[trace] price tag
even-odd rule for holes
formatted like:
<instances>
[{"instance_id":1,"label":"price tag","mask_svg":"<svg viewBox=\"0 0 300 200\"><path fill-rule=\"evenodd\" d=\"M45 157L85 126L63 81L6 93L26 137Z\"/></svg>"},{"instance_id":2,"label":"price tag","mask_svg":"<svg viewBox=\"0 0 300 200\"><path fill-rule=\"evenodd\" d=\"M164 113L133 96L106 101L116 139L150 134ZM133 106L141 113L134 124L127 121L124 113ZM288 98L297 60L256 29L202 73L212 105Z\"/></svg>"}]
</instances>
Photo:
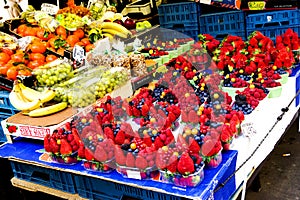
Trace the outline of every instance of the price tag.
<instances>
[{"instance_id":1,"label":"price tag","mask_svg":"<svg viewBox=\"0 0 300 200\"><path fill-rule=\"evenodd\" d=\"M211 4L211 0L200 0L200 3L206 4L210 5Z\"/></svg>"},{"instance_id":2,"label":"price tag","mask_svg":"<svg viewBox=\"0 0 300 200\"><path fill-rule=\"evenodd\" d=\"M73 55L72 55L75 62L76 66L80 66L84 64L85 58L85 52L84 48L78 45L75 45L73 51Z\"/></svg>"},{"instance_id":3,"label":"price tag","mask_svg":"<svg viewBox=\"0 0 300 200\"><path fill-rule=\"evenodd\" d=\"M127 175L127 177L130 178L137 179L141 180L141 176L139 171L127 170L126 169Z\"/></svg>"},{"instance_id":4,"label":"price tag","mask_svg":"<svg viewBox=\"0 0 300 200\"><path fill-rule=\"evenodd\" d=\"M257 134L257 132L255 128L254 127L252 122L248 122L246 123L242 123L241 127L242 133L246 136L251 138L253 136Z\"/></svg>"},{"instance_id":5,"label":"price tag","mask_svg":"<svg viewBox=\"0 0 300 200\"><path fill-rule=\"evenodd\" d=\"M43 3L41 6L41 11L42 11L50 15L54 15L58 12L59 8L58 6L53 4Z\"/></svg>"},{"instance_id":6,"label":"price tag","mask_svg":"<svg viewBox=\"0 0 300 200\"><path fill-rule=\"evenodd\" d=\"M264 1L251 1L253 2L248 2L249 11L250 10L264 10L265 8L266 2Z\"/></svg>"}]
</instances>

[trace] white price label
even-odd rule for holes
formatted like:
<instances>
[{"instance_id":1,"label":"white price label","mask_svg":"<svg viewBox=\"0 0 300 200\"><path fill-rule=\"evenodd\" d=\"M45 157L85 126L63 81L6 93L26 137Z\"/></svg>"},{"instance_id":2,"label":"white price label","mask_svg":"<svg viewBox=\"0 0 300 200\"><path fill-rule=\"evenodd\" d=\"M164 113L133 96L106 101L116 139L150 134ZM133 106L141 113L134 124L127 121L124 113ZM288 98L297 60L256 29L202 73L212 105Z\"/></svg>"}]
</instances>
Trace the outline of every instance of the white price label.
<instances>
[{"instance_id":1,"label":"white price label","mask_svg":"<svg viewBox=\"0 0 300 200\"><path fill-rule=\"evenodd\" d=\"M74 49L73 50L73 57L75 61L82 63L85 59L85 52L84 48L78 45L75 45Z\"/></svg>"},{"instance_id":2,"label":"white price label","mask_svg":"<svg viewBox=\"0 0 300 200\"><path fill-rule=\"evenodd\" d=\"M59 8L58 6L53 4L43 3L41 6L41 11L42 11L50 15L56 15L59 9Z\"/></svg>"},{"instance_id":3,"label":"white price label","mask_svg":"<svg viewBox=\"0 0 300 200\"><path fill-rule=\"evenodd\" d=\"M248 123L243 123L241 126L242 133L246 136L249 137L251 137L257 134L257 132L255 128L254 127L252 122L246 122Z\"/></svg>"},{"instance_id":4,"label":"white price label","mask_svg":"<svg viewBox=\"0 0 300 200\"><path fill-rule=\"evenodd\" d=\"M127 175L128 178L137 179L141 180L141 176L139 171L127 170L126 169Z\"/></svg>"}]
</instances>

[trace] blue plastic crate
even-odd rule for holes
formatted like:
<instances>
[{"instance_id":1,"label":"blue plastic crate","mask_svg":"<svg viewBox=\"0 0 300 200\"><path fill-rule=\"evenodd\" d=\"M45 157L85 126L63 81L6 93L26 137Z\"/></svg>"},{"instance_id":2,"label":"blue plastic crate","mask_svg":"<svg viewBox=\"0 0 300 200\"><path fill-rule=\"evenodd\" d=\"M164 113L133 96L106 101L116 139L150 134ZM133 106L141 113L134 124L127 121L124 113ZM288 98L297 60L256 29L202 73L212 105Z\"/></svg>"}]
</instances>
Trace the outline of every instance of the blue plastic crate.
<instances>
[{"instance_id":1,"label":"blue plastic crate","mask_svg":"<svg viewBox=\"0 0 300 200\"><path fill-rule=\"evenodd\" d=\"M260 28L251 29L247 29L247 36L248 36L255 31L259 31L266 36L270 38L275 42L276 38L276 36L281 35L286 32L287 29L290 28L294 30L292 31L298 32L296 33L300 34L300 23L299 25L289 26L290 25L284 26L276 26Z\"/></svg>"},{"instance_id":2,"label":"blue plastic crate","mask_svg":"<svg viewBox=\"0 0 300 200\"><path fill-rule=\"evenodd\" d=\"M0 125L0 143L7 142L7 138L6 137L1 124ZM6 115L0 114L0 122L3 120L8 119L6 118L10 117L10 115Z\"/></svg>"},{"instance_id":3,"label":"blue plastic crate","mask_svg":"<svg viewBox=\"0 0 300 200\"><path fill-rule=\"evenodd\" d=\"M9 94L10 92L4 90L0 90L0 115L12 115L17 113L18 112L11 104L9 100Z\"/></svg>"},{"instance_id":4,"label":"blue plastic crate","mask_svg":"<svg viewBox=\"0 0 300 200\"><path fill-rule=\"evenodd\" d=\"M42 185L53 188L59 190L74 194L76 193L75 186L73 179L72 174L65 172L64 172L57 170L46 168L41 167L29 164L22 163L13 161L10 161L14 175L14 177L30 182Z\"/></svg>"},{"instance_id":5,"label":"blue plastic crate","mask_svg":"<svg viewBox=\"0 0 300 200\"><path fill-rule=\"evenodd\" d=\"M171 28L173 29L186 27L193 26L198 26L198 17L200 14L200 5L199 3L191 2L180 2L182 3L163 4L158 7L158 11L159 17L160 26L164 28Z\"/></svg>"},{"instance_id":6,"label":"blue plastic crate","mask_svg":"<svg viewBox=\"0 0 300 200\"><path fill-rule=\"evenodd\" d=\"M246 39L245 15L243 11L233 11L229 12L224 12L211 14L203 15L199 17L200 28L200 32L202 33L206 33L210 34L216 38L221 40L222 39L226 36L230 34L230 35L234 35L242 37L244 39Z\"/></svg>"},{"instance_id":7,"label":"blue plastic crate","mask_svg":"<svg viewBox=\"0 0 300 200\"><path fill-rule=\"evenodd\" d=\"M181 200L182 198L152 191L146 190L139 188L111 182L95 178L84 176L74 175L75 185L76 185L76 189L79 195L84 198L93 199L117 200L122 199L125 197L132 198L147 200Z\"/></svg>"},{"instance_id":8,"label":"blue plastic crate","mask_svg":"<svg viewBox=\"0 0 300 200\"><path fill-rule=\"evenodd\" d=\"M246 28L249 29L253 29L270 27L287 26L291 26L300 25L300 10L281 10L283 11L278 11L266 12L251 14L247 15L246 20Z\"/></svg>"}]
</instances>

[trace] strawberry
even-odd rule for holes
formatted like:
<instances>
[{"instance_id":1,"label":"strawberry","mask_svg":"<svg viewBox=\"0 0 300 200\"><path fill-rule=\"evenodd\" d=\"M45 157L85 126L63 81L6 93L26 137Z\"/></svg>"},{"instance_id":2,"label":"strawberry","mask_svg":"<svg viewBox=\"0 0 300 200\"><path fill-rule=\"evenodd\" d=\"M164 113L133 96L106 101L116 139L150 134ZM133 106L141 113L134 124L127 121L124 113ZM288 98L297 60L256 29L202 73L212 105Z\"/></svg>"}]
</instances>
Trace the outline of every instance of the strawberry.
<instances>
[{"instance_id":1,"label":"strawberry","mask_svg":"<svg viewBox=\"0 0 300 200\"><path fill-rule=\"evenodd\" d=\"M135 159L132 153L128 152L127 154L126 161L126 166L129 167L135 167Z\"/></svg>"},{"instance_id":2,"label":"strawberry","mask_svg":"<svg viewBox=\"0 0 300 200\"><path fill-rule=\"evenodd\" d=\"M188 122L188 114L186 112L182 111L181 116L182 121L184 122Z\"/></svg>"},{"instance_id":3,"label":"strawberry","mask_svg":"<svg viewBox=\"0 0 300 200\"><path fill-rule=\"evenodd\" d=\"M115 153L116 163L123 166L126 164L126 158L123 151L120 147L116 145L115 148Z\"/></svg>"},{"instance_id":4,"label":"strawberry","mask_svg":"<svg viewBox=\"0 0 300 200\"><path fill-rule=\"evenodd\" d=\"M102 162L107 161L108 157L107 153L106 152L101 145L97 145L95 152L94 151L94 156L96 160Z\"/></svg>"},{"instance_id":5,"label":"strawberry","mask_svg":"<svg viewBox=\"0 0 300 200\"><path fill-rule=\"evenodd\" d=\"M123 144L125 140L125 134L121 129L117 134L115 138L115 143L119 145Z\"/></svg>"},{"instance_id":6,"label":"strawberry","mask_svg":"<svg viewBox=\"0 0 300 200\"><path fill-rule=\"evenodd\" d=\"M49 142L50 148L53 154L54 153L58 153L60 151L60 147L55 140L55 139L51 137Z\"/></svg>"},{"instance_id":7,"label":"strawberry","mask_svg":"<svg viewBox=\"0 0 300 200\"><path fill-rule=\"evenodd\" d=\"M160 137L156 137L154 141L155 148L158 149L162 147L163 145L164 147L164 144Z\"/></svg>"},{"instance_id":8,"label":"strawberry","mask_svg":"<svg viewBox=\"0 0 300 200\"><path fill-rule=\"evenodd\" d=\"M92 153L89 149L85 148L85 156L86 160L92 161L93 159L94 161L94 157Z\"/></svg>"},{"instance_id":9,"label":"strawberry","mask_svg":"<svg viewBox=\"0 0 300 200\"><path fill-rule=\"evenodd\" d=\"M199 154L200 150L200 146L199 145L195 140L194 138L190 137L189 140L189 153L194 154Z\"/></svg>"},{"instance_id":10,"label":"strawberry","mask_svg":"<svg viewBox=\"0 0 300 200\"><path fill-rule=\"evenodd\" d=\"M44 147L46 152L51 152L52 150L51 146L50 145L50 136L51 135L47 134L44 139Z\"/></svg>"},{"instance_id":11,"label":"strawberry","mask_svg":"<svg viewBox=\"0 0 300 200\"><path fill-rule=\"evenodd\" d=\"M141 113L140 112L136 107L133 107L132 112L133 110L133 116L140 116Z\"/></svg>"},{"instance_id":12,"label":"strawberry","mask_svg":"<svg viewBox=\"0 0 300 200\"><path fill-rule=\"evenodd\" d=\"M188 175L194 173L195 169L194 167L194 163L192 159L189 155L189 154L185 152L185 153L182 154L178 162L177 166L178 172L182 174L183 175Z\"/></svg>"},{"instance_id":13,"label":"strawberry","mask_svg":"<svg viewBox=\"0 0 300 200\"><path fill-rule=\"evenodd\" d=\"M167 169L171 172L173 173L177 172L178 157L177 156L173 154L170 158L169 157Z\"/></svg>"},{"instance_id":14,"label":"strawberry","mask_svg":"<svg viewBox=\"0 0 300 200\"><path fill-rule=\"evenodd\" d=\"M175 115L175 113L174 115L171 111L168 115L169 120L172 122L173 122L177 119Z\"/></svg>"},{"instance_id":15,"label":"strawberry","mask_svg":"<svg viewBox=\"0 0 300 200\"><path fill-rule=\"evenodd\" d=\"M148 134L144 134L144 138L143 141L149 148L152 144L152 140L151 138Z\"/></svg>"},{"instance_id":16,"label":"strawberry","mask_svg":"<svg viewBox=\"0 0 300 200\"><path fill-rule=\"evenodd\" d=\"M159 170L160 169L164 169L167 165L165 161L165 159L164 154L165 154L164 150L160 148L160 150L159 148L156 154L155 161L155 163Z\"/></svg>"},{"instance_id":17,"label":"strawberry","mask_svg":"<svg viewBox=\"0 0 300 200\"><path fill-rule=\"evenodd\" d=\"M205 156L209 157L214 155L214 151L213 150L215 149L213 149L216 143L216 141L211 139L207 139L209 140L206 140L203 144L201 148L202 155Z\"/></svg>"},{"instance_id":18,"label":"strawberry","mask_svg":"<svg viewBox=\"0 0 300 200\"><path fill-rule=\"evenodd\" d=\"M114 140L114 134L111 128L107 126L104 128L104 134L105 134L107 138Z\"/></svg>"},{"instance_id":19,"label":"strawberry","mask_svg":"<svg viewBox=\"0 0 300 200\"><path fill-rule=\"evenodd\" d=\"M141 109L141 112L142 116L147 116L149 111L149 108L147 104L144 104Z\"/></svg>"},{"instance_id":20,"label":"strawberry","mask_svg":"<svg viewBox=\"0 0 300 200\"><path fill-rule=\"evenodd\" d=\"M78 156L81 158L85 158L85 149L84 145L80 145L78 151Z\"/></svg>"},{"instance_id":21,"label":"strawberry","mask_svg":"<svg viewBox=\"0 0 300 200\"><path fill-rule=\"evenodd\" d=\"M148 167L148 164L146 159L141 156L138 155L136 158L135 162L135 166L140 169L144 169Z\"/></svg>"}]
</instances>

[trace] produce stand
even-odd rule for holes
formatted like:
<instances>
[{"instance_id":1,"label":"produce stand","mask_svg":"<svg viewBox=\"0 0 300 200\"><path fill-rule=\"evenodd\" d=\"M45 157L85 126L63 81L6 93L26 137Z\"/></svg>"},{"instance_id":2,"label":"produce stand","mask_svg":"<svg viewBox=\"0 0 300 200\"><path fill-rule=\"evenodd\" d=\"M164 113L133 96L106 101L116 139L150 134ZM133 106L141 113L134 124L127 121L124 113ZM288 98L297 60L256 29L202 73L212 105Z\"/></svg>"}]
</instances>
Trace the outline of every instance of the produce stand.
<instances>
[{"instance_id":1,"label":"produce stand","mask_svg":"<svg viewBox=\"0 0 300 200\"><path fill-rule=\"evenodd\" d=\"M1 124L6 142L0 145L0 157L9 160L14 176L11 180L12 185L29 191L46 193L67 199L104 199L114 200L139 199L178 200L237 199L240 194L243 200L248 185L259 180L258 173L266 159L298 116L300 100L300 37L299 10L295 9L251 14L240 11L226 12L202 15L201 3L187 2L159 5L153 16L135 21L117 12L115 7L98 2L91 3L87 8L70 0L67 7L59 9L56 16L37 11L32 6L22 13L22 19L7 20L4 24L1 43L1 65L0 87L8 91L1 93ZM215 2L211 4L239 9L239 0L235 4ZM160 25L152 25L149 21L159 19Z\"/></svg>"}]
</instances>

